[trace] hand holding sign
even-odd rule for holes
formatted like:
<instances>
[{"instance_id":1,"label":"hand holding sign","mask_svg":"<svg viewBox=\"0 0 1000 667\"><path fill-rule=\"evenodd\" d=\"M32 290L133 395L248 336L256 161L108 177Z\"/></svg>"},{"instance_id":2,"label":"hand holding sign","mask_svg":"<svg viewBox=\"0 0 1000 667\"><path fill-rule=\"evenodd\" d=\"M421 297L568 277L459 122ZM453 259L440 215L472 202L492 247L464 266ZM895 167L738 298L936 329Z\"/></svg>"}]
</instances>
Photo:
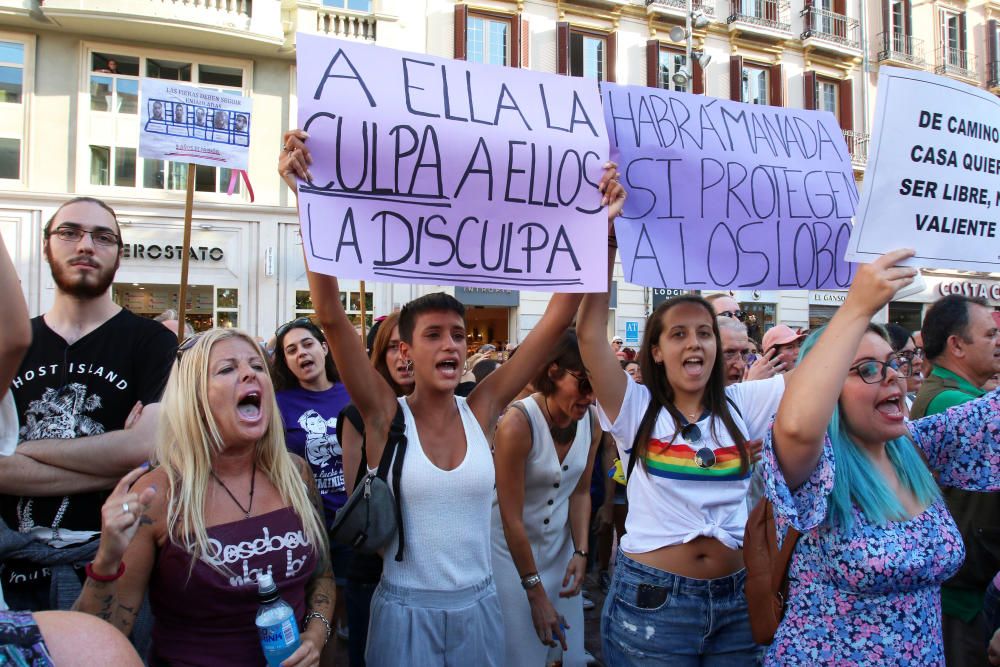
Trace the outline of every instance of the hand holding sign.
<instances>
[{"instance_id":1,"label":"hand holding sign","mask_svg":"<svg viewBox=\"0 0 1000 667\"><path fill-rule=\"evenodd\" d=\"M861 316L870 319L890 301L900 289L911 283L917 273L916 269L899 265L912 257L916 252L911 249L898 249L887 253L869 264L859 265L846 299L841 309L857 313Z\"/></svg>"}]
</instances>

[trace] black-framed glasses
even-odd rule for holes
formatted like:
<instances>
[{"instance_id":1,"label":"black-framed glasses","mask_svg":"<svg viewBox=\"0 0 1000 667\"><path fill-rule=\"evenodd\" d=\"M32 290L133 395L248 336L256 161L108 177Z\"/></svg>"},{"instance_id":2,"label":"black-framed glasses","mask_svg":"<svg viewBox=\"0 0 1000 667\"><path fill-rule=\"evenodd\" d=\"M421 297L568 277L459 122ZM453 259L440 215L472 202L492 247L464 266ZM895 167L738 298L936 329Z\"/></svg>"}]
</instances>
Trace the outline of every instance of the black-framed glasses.
<instances>
[{"instance_id":1,"label":"black-framed glasses","mask_svg":"<svg viewBox=\"0 0 1000 667\"><path fill-rule=\"evenodd\" d=\"M121 246L122 242L120 237L112 231L105 229L88 230L74 226L62 226L54 230L47 231L45 235L47 239L54 235L61 240L67 242L79 242L83 238L85 234L89 234L94 244L109 247L114 246L116 247Z\"/></svg>"},{"instance_id":2,"label":"black-framed glasses","mask_svg":"<svg viewBox=\"0 0 1000 667\"><path fill-rule=\"evenodd\" d=\"M578 384L578 390L581 395L587 395L593 393L593 387L589 379L586 375L581 376L571 371L567 370L565 372L575 378Z\"/></svg>"},{"instance_id":3,"label":"black-framed glasses","mask_svg":"<svg viewBox=\"0 0 1000 667\"><path fill-rule=\"evenodd\" d=\"M734 311L723 311L716 314L719 316L728 317L736 319L742 322L746 319L747 315L746 311L740 310Z\"/></svg>"},{"instance_id":4,"label":"black-framed glasses","mask_svg":"<svg viewBox=\"0 0 1000 667\"><path fill-rule=\"evenodd\" d=\"M205 334L201 333L198 333L187 338L178 345L176 353L178 363L184 353L194 347L197 342Z\"/></svg>"},{"instance_id":5,"label":"black-framed glasses","mask_svg":"<svg viewBox=\"0 0 1000 667\"><path fill-rule=\"evenodd\" d=\"M289 331L290 329L298 327L306 327L314 330L316 326L309 317L304 316L295 319L280 326L276 329L275 334L276 338L280 337Z\"/></svg>"},{"instance_id":6,"label":"black-framed glasses","mask_svg":"<svg viewBox=\"0 0 1000 667\"><path fill-rule=\"evenodd\" d=\"M913 370L912 360L900 355L895 355L886 361L866 360L848 369L855 372L865 384L878 384L885 381L890 367L900 376L906 378L912 376Z\"/></svg>"},{"instance_id":7,"label":"black-framed glasses","mask_svg":"<svg viewBox=\"0 0 1000 667\"><path fill-rule=\"evenodd\" d=\"M711 468L716 464L717 460L716 456L713 450L707 447L700 447L695 454L695 463L701 468L706 469ZM681 436L689 445L696 445L702 440L702 433L699 427L696 423L688 423L681 429Z\"/></svg>"}]
</instances>

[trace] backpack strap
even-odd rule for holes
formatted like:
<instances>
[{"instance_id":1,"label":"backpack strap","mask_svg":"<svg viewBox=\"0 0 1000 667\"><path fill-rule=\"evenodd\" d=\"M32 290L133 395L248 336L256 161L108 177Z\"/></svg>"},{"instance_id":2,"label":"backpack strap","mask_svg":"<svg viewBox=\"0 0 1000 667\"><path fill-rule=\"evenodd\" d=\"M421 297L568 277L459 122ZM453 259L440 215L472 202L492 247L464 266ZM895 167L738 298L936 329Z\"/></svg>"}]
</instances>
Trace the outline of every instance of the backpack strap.
<instances>
[{"instance_id":1,"label":"backpack strap","mask_svg":"<svg viewBox=\"0 0 1000 667\"><path fill-rule=\"evenodd\" d=\"M407 445L404 415L400 404L397 411L390 429L389 437L386 447L391 447L396 450L392 468L393 476L393 495L396 508L397 526L399 536L397 552L394 559L398 562L402 560L405 540L402 516L400 485L403 461ZM383 452L383 460L379 467L386 462L385 455Z\"/></svg>"}]
</instances>

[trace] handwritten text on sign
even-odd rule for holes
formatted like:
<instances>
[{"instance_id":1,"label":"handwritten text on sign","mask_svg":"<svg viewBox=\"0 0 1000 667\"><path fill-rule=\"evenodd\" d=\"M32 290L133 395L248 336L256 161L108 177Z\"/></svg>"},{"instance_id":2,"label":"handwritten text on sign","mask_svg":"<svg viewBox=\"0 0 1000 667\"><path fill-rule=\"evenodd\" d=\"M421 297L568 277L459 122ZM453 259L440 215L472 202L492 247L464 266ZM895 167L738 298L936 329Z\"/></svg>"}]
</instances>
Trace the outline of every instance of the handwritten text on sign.
<instances>
[{"instance_id":1,"label":"handwritten text on sign","mask_svg":"<svg viewBox=\"0 0 1000 667\"><path fill-rule=\"evenodd\" d=\"M606 218L596 186L607 158L607 138L594 81L475 64L302 34L298 36L299 123L310 135L312 181L299 187L300 216L309 269L345 277L553 291L602 291L607 289L605 273L593 269L606 263Z\"/></svg>"},{"instance_id":2,"label":"handwritten text on sign","mask_svg":"<svg viewBox=\"0 0 1000 667\"><path fill-rule=\"evenodd\" d=\"M850 158L836 118L830 113L751 105L671 91L603 83L604 111L612 146L611 157L617 163L629 195L616 227L626 280L653 287L793 289L847 287L854 269L842 259L850 233L850 221L858 199Z\"/></svg>"},{"instance_id":3,"label":"handwritten text on sign","mask_svg":"<svg viewBox=\"0 0 1000 667\"><path fill-rule=\"evenodd\" d=\"M867 262L887 251L903 245L917 249L916 256L907 262L914 266L995 271L1000 259L1000 100L987 92L945 77L905 69L880 67L872 149L856 223L847 258Z\"/></svg>"}]
</instances>

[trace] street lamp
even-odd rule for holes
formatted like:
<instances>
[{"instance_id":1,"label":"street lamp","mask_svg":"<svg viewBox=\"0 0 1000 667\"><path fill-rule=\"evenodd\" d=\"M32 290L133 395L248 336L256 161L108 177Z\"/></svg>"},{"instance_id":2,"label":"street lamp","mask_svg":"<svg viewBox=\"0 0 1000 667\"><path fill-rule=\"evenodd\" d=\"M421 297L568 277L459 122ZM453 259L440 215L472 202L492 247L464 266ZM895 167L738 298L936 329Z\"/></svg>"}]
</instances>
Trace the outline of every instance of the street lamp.
<instances>
[{"instance_id":1,"label":"street lamp","mask_svg":"<svg viewBox=\"0 0 1000 667\"><path fill-rule=\"evenodd\" d=\"M685 65L677 70L671 77L676 86L686 86L692 77L692 57L696 57L702 69L706 67L712 57L702 52L693 51L693 29L702 29L708 26L710 21L702 11L695 13L693 9L693 0L686 0L685 27L675 26L669 31L669 38L675 42L685 41Z\"/></svg>"}]
</instances>

